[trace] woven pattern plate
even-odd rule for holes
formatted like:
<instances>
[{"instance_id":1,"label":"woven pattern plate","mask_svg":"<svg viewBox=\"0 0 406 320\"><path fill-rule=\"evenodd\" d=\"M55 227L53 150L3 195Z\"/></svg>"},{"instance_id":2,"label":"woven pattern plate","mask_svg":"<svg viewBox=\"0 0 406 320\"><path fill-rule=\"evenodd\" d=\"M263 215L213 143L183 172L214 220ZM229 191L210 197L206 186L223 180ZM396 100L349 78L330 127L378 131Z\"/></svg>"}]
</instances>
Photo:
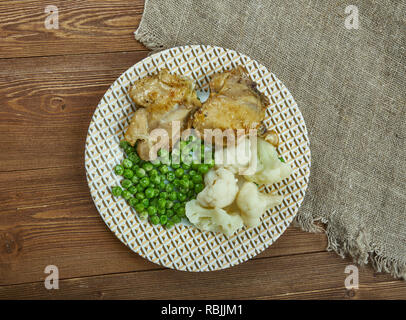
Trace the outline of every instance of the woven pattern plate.
<instances>
[{"instance_id":1,"label":"woven pattern plate","mask_svg":"<svg viewBox=\"0 0 406 320\"><path fill-rule=\"evenodd\" d=\"M85 164L90 191L95 204L102 218L114 234L132 250L148 260L166 267L188 271L209 271L222 269L239 264L257 255L274 242L290 224L304 198L310 172L310 152L306 126L297 105L287 88L270 72L262 65L246 56L231 50L210 46L195 45L172 48L152 55L132 66L115 81L105 94L96 109L90 124L86 141ZM265 124L278 132L281 143L278 151L293 168L293 175L276 185L263 187L263 192L277 192L284 196L283 203L264 214L261 225L250 229L244 228L229 238L219 233L203 232L192 226L179 224L169 230L161 226L153 226L147 221L140 220L134 210L122 198L116 199L110 193L111 186L118 185L121 179L113 173L113 167L123 160L123 151L118 147L135 109L127 93L135 81L166 67L172 72L192 77L200 88L206 89L213 73L228 70L238 65L243 65L252 79L258 83L258 89L268 97L271 104L267 111Z\"/></svg>"}]
</instances>

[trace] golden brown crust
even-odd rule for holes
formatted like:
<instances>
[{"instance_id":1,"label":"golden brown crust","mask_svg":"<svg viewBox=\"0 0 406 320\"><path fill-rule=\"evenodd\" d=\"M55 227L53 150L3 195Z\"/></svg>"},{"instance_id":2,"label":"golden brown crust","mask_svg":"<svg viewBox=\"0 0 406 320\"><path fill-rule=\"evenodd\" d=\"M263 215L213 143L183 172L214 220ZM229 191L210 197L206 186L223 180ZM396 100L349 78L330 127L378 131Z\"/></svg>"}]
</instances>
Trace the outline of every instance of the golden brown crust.
<instances>
[{"instance_id":1,"label":"golden brown crust","mask_svg":"<svg viewBox=\"0 0 406 320\"><path fill-rule=\"evenodd\" d=\"M269 103L267 97L258 91L255 82L250 79L246 71L243 67L240 66L230 71L215 74L210 82L210 97L194 115L192 126L202 133L204 129L219 129L223 130L230 129L244 129L247 133L251 129L258 129L265 116L265 111Z\"/></svg>"},{"instance_id":2,"label":"golden brown crust","mask_svg":"<svg viewBox=\"0 0 406 320\"><path fill-rule=\"evenodd\" d=\"M130 97L138 107L125 134L125 139L133 146L138 140L142 140L139 145L140 157L145 160L150 160L148 157L148 150L152 145L149 134L156 128L161 128L166 130L170 140L172 136L172 121L179 121L181 131L186 128L190 122L190 116L201 104L196 95L193 80L178 75L172 74L166 69L162 69L155 75L148 76L136 81L134 85L129 92Z\"/></svg>"}]
</instances>

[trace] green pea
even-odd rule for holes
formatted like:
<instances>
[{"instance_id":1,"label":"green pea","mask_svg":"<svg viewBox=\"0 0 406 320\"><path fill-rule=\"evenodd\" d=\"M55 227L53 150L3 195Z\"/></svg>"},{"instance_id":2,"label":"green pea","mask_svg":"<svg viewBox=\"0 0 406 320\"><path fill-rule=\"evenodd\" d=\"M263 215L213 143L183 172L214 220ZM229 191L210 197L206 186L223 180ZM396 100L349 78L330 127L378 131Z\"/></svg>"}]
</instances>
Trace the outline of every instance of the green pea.
<instances>
[{"instance_id":1,"label":"green pea","mask_svg":"<svg viewBox=\"0 0 406 320\"><path fill-rule=\"evenodd\" d=\"M143 204L141 203L139 203L135 205L135 209L137 212L141 212L144 211L145 208Z\"/></svg>"},{"instance_id":2,"label":"green pea","mask_svg":"<svg viewBox=\"0 0 406 320\"><path fill-rule=\"evenodd\" d=\"M124 171L124 170L123 166L119 165L116 165L114 169L115 173L118 175L123 175Z\"/></svg>"},{"instance_id":3,"label":"green pea","mask_svg":"<svg viewBox=\"0 0 406 320\"><path fill-rule=\"evenodd\" d=\"M179 187L180 185L180 181L182 180L176 179L173 181L173 183L175 187Z\"/></svg>"},{"instance_id":4,"label":"green pea","mask_svg":"<svg viewBox=\"0 0 406 320\"><path fill-rule=\"evenodd\" d=\"M149 205L149 200L145 198L141 200L141 202L144 206L145 207L147 208Z\"/></svg>"},{"instance_id":5,"label":"green pea","mask_svg":"<svg viewBox=\"0 0 406 320\"><path fill-rule=\"evenodd\" d=\"M200 165L199 166L198 171L202 174L204 174L208 172L209 170L209 168L207 164L202 164Z\"/></svg>"},{"instance_id":6,"label":"green pea","mask_svg":"<svg viewBox=\"0 0 406 320\"><path fill-rule=\"evenodd\" d=\"M136 194L136 198L139 200L141 200L145 199L145 196L143 192L139 192Z\"/></svg>"},{"instance_id":7,"label":"green pea","mask_svg":"<svg viewBox=\"0 0 406 320\"><path fill-rule=\"evenodd\" d=\"M145 191L145 196L149 199L153 198L154 196L154 189L152 188L147 188Z\"/></svg>"},{"instance_id":8,"label":"green pea","mask_svg":"<svg viewBox=\"0 0 406 320\"><path fill-rule=\"evenodd\" d=\"M194 188L196 193L200 193L204 188L204 185L200 183L197 183Z\"/></svg>"},{"instance_id":9,"label":"green pea","mask_svg":"<svg viewBox=\"0 0 406 320\"><path fill-rule=\"evenodd\" d=\"M130 146L129 142L128 142L125 140L121 140L119 144L120 148L124 149L125 148L129 146Z\"/></svg>"},{"instance_id":10,"label":"green pea","mask_svg":"<svg viewBox=\"0 0 406 320\"><path fill-rule=\"evenodd\" d=\"M207 165L209 168L209 169L213 168L215 164L214 159L211 159L207 164Z\"/></svg>"},{"instance_id":11,"label":"green pea","mask_svg":"<svg viewBox=\"0 0 406 320\"><path fill-rule=\"evenodd\" d=\"M168 197L169 199L169 200L173 201L177 200L177 194L174 190L173 192L170 192Z\"/></svg>"},{"instance_id":12,"label":"green pea","mask_svg":"<svg viewBox=\"0 0 406 320\"><path fill-rule=\"evenodd\" d=\"M131 180L127 179L123 179L121 182L121 186L126 189L130 188L133 184L132 184Z\"/></svg>"},{"instance_id":13,"label":"green pea","mask_svg":"<svg viewBox=\"0 0 406 320\"><path fill-rule=\"evenodd\" d=\"M165 225L168 221L168 217L165 215L161 215L160 217L160 221L161 225Z\"/></svg>"},{"instance_id":14,"label":"green pea","mask_svg":"<svg viewBox=\"0 0 406 320\"><path fill-rule=\"evenodd\" d=\"M159 174L158 170L156 169L152 169L154 170L149 171L149 175L150 177L154 176L158 176Z\"/></svg>"},{"instance_id":15,"label":"green pea","mask_svg":"<svg viewBox=\"0 0 406 320\"><path fill-rule=\"evenodd\" d=\"M150 206L158 207L157 206L158 202L158 198L153 198L150 202Z\"/></svg>"},{"instance_id":16,"label":"green pea","mask_svg":"<svg viewBox=\"0 0 406 320\"><path fill-rule=\"evenodd\" d=\"M154 168L152 164L148 162L147 162L143 164L142 168L147 172L151 171Z\"/></svg>"},{"instance_id":17,"label":"green pea","mask_svg":"<svg viewBox=\"0 0 406 320\"><path fill-rule=\"evenodd\" d=\"M173 208L175 211L183 205L179 202L178 202L174 204Z\"/></svg>"},{"instance_id":18,"label":"green pea","mask_svg":"<svg viewBox=\"0 0 406 320\"><path fill-rule=\"evenodd\" d=\"M190 177L192 177L198 173L194 170L190 170L188 173Z\"/></svg>"},{"instance_id":19,"label":"green pea","mask_svg":"<svg viewBox=\"0 0 406 320\"><path fill-rule=\"evenodd\" d=\"M160 176L156 175L158 176L154 176L150 177L150 182L154 184L158 184L157 185L161 182L161 180Z\"/></svg>"},{"instance_id":20,"label":"green pea","mask_svg":"<svg viewBox=\"0 0 406 320\"><path fill-rule=\"evenodd\" d=\"M203 181L203 177L199 174L195 174L197 175L192 176L192 181L196 184L204 182Z\"/></svg>"},{"instance_id":21,"label":"green pea","mask_svg":"<svg viewBox=\"0 0 406 320\"><path fill-rule=\"evenodd\" d=\"M128 155L132 153L134 153L135 149L130 145L129 145L123 149L126 154Z\"/></svg>"},{"instance_id":22,"label":"green pea","mask_svg":"<svg viewBox=\"0 0 406 320\"><path fill-rule=\"evenodd\" d=\"M173 207L174 203L173 201L168 200L165 205L166 210L167 209L171 209Z\"/></svg>"},{"instance_id":23,"label":"green pea","mask_svg":"<svg viewBox=\"0 0 406 320\"><path fill-rule=\"evenodd\" d=\"M197 171L199 167L200 163L196 162L193 162L191 167L192 167L193 170Z\"/></svg>"},{"instance_id":24,"label":"green pea","mask_svg":"<svg viewBox=\"0 0 406 320\"><path fill-rule=\"evenodd\" d=\"M159 198L158 201L158 208L165 208L166 200L161 198Z\"/></svg>"},{"instance_id":25,"label":"green pea","mask_svg":"<svg viewBox=\"0 0 406 320\"><path fill-rule=\"evenodd\" d=\"M166 175L166 179L171 182L175 180L175 178L176 178L174 173L172 172L168 172Z\"/></svg>"},{"instance_id":26,"label":"green pea","mask_svg":"<svg viewBox=\"0 0 406 320\"><path fill-rule=\"evenodd\" d=\"M136 186L138 192L143 192L145 188L144 189L143 185L139 184Z\"/></svg>"},{"instance_id":27,"label":"green pea","mask_svg":"<svg viewBox=\"0 0 406 320\"><path fill-rule=\"evenodd\" d=\"M158 207L157 212L159 216L164 215L166 215L166 209L164 208L159 208Z\"/></svg>"},{"instance_id":28,"label":"green pea","mask_svg":"<svg viewBox=\"0 0 406 320\"><path fill-rule=\"evenodd\" d=\"M169 172L169 169L167 165L162 165L159 167L159 171L163 174L165 174Z\"/></svg>"},{"instance_id":29,"label":"green pea","mask_svg":"<svg viewBox=\"0 0 406 320\"><path fill-rule=\"evenodd\" d=\"M171 221L168 221L165 226L167 230L168 229L169 229L173 227L174 225L175 224Z\"/></svg>"},{"instance_id":30,"label":"green pea","mask_svg":"<svg viewBox=\"0 0 406 320\"><path fill-rule=\"evenodd\" d=\"M189 188L189 181L183 180L184 179L180 180L179 185L181 188L185 188L185 189Z\"/></svg>"},{"instance_id":31,"label":"green pea","mask_svg":"<svg viewBox=\"0 0 406 320\"><path fill-rule=\"evenodd\" d=\"M165 189L166 192L170 192L173 191L174 188L172 184L166 184Z\"/></svg>"},{"instance_id":32,"label":"green pea","mask_svg":"<svg viewBox=\"0 0 406 320\"><path fill-rule=\"evenodd\" d=\"M154 188L154 197L158 197L158 196L160 192L160 190L156 188Z\"/></svg>"},{"instance_id":33,"label":"green pea","mask_svg":"<svg viewBox=\"0 0 406 320\"><path fill-rule=\"evenodd\" d=\"M181 165L184 170L189 170L191 168L191 164L183 163L181 164L183 165Z\"/></svg>"},{"instance_id":34,"label":"green pea","mask_svg":"<svg viewBox=\"0 0 406 320\"><path fill-rule=\"evenodd\" d=\"M166 213L168 217L172 217L175 213L173 210L169 209L168 210L167 208Z\"/></svg>"},{"instance_id":35,"label":"green pea","mask_svg":"<svg viewBox=\"0 0 406 320\"><path fill-rule=\"evenodd\" d=\"M193 181L190 181L188 182L189 186L188 184L189 189L193 189L195 184L194 183Z\"/></svg>"},{"instance_id":36,"label":"green pea","mask_svg":"<svg viewBox=\"0 0 406 320\"><path fill-rule=\"evenodd\" d=\"M114 187L113 187L111 191L113 195L113 196L117 197L121 195L123 190L120 188L122 187L116 186Z\"/></svg>"},{"instance_id":37,"label":"green pea","mask_svg":"<svg viewBox=\"0 0 406 320\"><path fill-rule=\"evenodd\" d=\"M160 190L164 190L166 185L164 181L161 181L159 184L159 188Z\"/></svg>"},{"instance_id":38,"label":"green pea","mask_svg":"<svg viewBox=\"0 0 406 320\"><path fill-rule=\"evenodd\" d=\"M128 200L128 202L131 207L135 207L135 206L138 202L138 200L136 198L132 197Z\"/></svg>"},{"instance_id":39,"label":"green pea","mask_svg":"<svg viewBox=\"0 0 406 320\"><path fill-rule=\"evenodd\" d=\"M161 192L159 195L159 198L167 199L168 197L168 193L164 191L165 192Z\"/></svg>"},{"instance_id":40,"label":"green pea","mask_svg":"<svg viewBox=\"0 0 406 320\"><path fill-rule=\"evenodd\" d=\"M157 158L157 159L151 161L151 164L155 167L159 167L161 165L161 161Z\"/></svg>"},{"instance_id":41,"label":"green pea","mask_svg":"<svg viewBox=\"0 0 406 320\"><path fill-rule=\"evenodd\" d=\"M177 209L176 213L179 217L183 217L185 214L185 208L183 207L181 207Z\"/></svg>"},{"instance_id":42,"label":"green pea","mask_svg":"<svg viewBox=\"0 0 406 320\"><path fill-rule=\"evenodd\" d=\"M128 159L124 159L122 163L122 164L124 168L130 169L133 165L132 161L127 158Z\"/></svg>"},{"instance_id":43,"label":"green pea","mask_svg":"<svg viewBox=\"0 0 406 320\"><path fill-rule=\"evenodd\" d=\"M150 179L147 177L143 177L142 179L141 177L140 183L144 188L148 186L150 183Z\"/></svg>"},{"instance_id":44,"label":"green pea","mask_svg":"<svg viewBox=\"0 0 406 320\"><path fill-rule=\"evenodd\" d=\"M140 219L142 220L146 220L148 217L148 212L144 211L142 211L139 215Z\"/></svg>"},{"instance_id":45,"label":"green pea","mask_svg":"<svg viewBox=\"0 0 406 320\"><path fill-rule=\"evenodd\" d=\"M184 170L181 168L179 168L175 170L175 176L178 178L182 177L184 173Z\"/></svg>"},{"instance_id":46,"label":"green pea","mask_svg":"<svg viewBox=\"0 0 406 320\"><path fill-rule=\"evenodd\" d=\"M127 157L133 164L133 168L134 166L134 165L140 161L140 159L138 155L134 152L130 153L127 156Z\"/></svg>"},{"instance_id":47,"label":"green pea","mask_svg":"<svg viewBox=\"0 0 406 320\"><path fill-rule=\"evenodd\" d=\"M128 190L131 194L135 194L137 191L137 189L134 185L130 187L129 186Z\"/></svg>"},{"instance_id":48,"label":"green pea","mask_svg":"<svg viewBox=\"0 0 406 320\"><path fill-rule=\"evenodd\" d=\"M184 201L185 201L187 197L185 193L179 193L178 196L179 201L183 202Z\"/></svg>"},{"instance_id":49,"label":"green pea","mask_svg":"<svg viewBox=\"0 0 406 320\"><path fill-rule=\"evenodd\" d=\"M180 187L179 189L180 193L187 194L187 192L190 190L188 188Z\"/></svg>"},{"instance_id":50,"label":"green pea","mask_svg":"<svg viewBox=\"0 0 406 320\"><path fill-rule=\"evenodd\" d=\"M155 206L149 206L147 210L149 215L152 216L156 214L157 212L157 210Z\"/></svg>"},{"instance_id":51,"label":"green pea","mask_svg":"<svg viewBox=\"0 0 406 320\"><path fill-rule=\"evenodd\" d=\"M132 170L130 169L125 169L123 175L125 178L130 179L132 178L134 174Z\"/></svg>"},{"instance_id":52,"label":"green pea","mask_svg":"<svg viewBox=\"0 0 406 320\"><path fill-rule=\"evenodd\" d=\"M129 200L132 196L130 192L127 190L123 190L122 195L122 196L125 200Z\"/></svg>"},{"instance_id":53,"label":"green pea","mask_svg":"<svg viewBox=\"0 0 406 320\"><path fill-rule=\"evenodd\" d=\"M141 178L145 176L146 174L145 170L142 168L137 168L135 172L135 173L137 176L137 177Z\"/></svg>"},{"instance_id":54,"label":"green pea","mask_svg":"<svg viewBox=\"0 0 406 320\"><path fill-rule=\"evenodd\" d=\"M181 217L177 216L179 215L173 215L171 219L174 224L179 223L181 221Z\"/></svg>"},{"instance_id":55,"label":"green pea","mask_svg":"<svg viewBox=\"0 0 406 320\"><path fill-rule=\"evenodd\" d=\"M135 175L133 175L132 179L131 177L131 182L135 185L139 183L139 178Z\"/></svg>"},{"instance_id":56,"label":"green pea","mask_svg":"<svg viewBox=\"0 0 406 320\"><path fill-rule=\"evenodd\" d=\"M159 224L160 220L158 216L156 215L152 216L151 215L150 220L153 225L155 225Z\"/></svg>"},{"instance_id":57,"label":"green pea","mask_svg":"<svg viewBox=\"0 0 406 320\"><path fill-rule=\"evenodd\" d=\"M174 169L176 169L180 168L180 164L174 163L170 166Z\"/></svg>"},{"instance_id":58,"label":"green pea","mask_svg":"<svg viewBox=\"0 0 406 320\"><path fill-rule=\"evenodd\" d=\"M187 193L187 198L189 199L193 199L194 197L194 193L195 195L194 190L189 190Z\"/></svg>"}]
</instances>

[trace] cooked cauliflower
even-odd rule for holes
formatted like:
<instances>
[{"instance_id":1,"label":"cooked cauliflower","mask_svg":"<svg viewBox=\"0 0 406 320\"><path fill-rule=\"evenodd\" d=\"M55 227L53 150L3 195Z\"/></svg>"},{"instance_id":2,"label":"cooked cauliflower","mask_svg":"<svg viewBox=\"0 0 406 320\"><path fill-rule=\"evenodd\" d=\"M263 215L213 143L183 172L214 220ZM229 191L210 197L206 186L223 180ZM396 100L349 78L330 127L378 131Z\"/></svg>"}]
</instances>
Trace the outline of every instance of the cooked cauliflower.
<instances>
[{"instance_id":1,"label":"cooked cauliflower","mask_svg":"<svg viewBox=\"0 0 406 320\"><path fill-rule=\"evenodd\" d=\"M234 200L238 192L237 180L232 172L224 168L220 168L216 170L211 169L205 176L205 188L197 195L197 200L202 206L212 208L223 208L231 204Z\"/></svg>"},{"instance_id":2,"label":"cooked cauliflower","mask_svg":"<svg viewBox=\"0 0 406 320\"><path fill-rule=\"evenodd\" d=\"M241 216L244 223L247 227L257 227L260 223L260 218L264 213L265 211L278 205L282 202L283 197L279 195L273 195L262 193L260 192L255 184L251 182L245 182L241 188L238 194L236 201L237 205L241 211Z\"/></svg>"},{"instance_id":3,"label":"cooked cauliflower","mask_svg":"<svg viewBox=\"0 0 406 320\"><path fill-rule=\"evenodd\" d=\"M186 203L186 215L190 222L194 225L201 230L209 231L214 232L221 232L227 236L231 236L235 231L243 227L243 220L239 215L235 214L229 214L224 210L219 208L209 209L203 207L199 204L197 200L192 200Z\"/></svg>"},{"instance_id":4,"label":"cooked cauliflower","mask_svg":"<svg viewBox=\"0 0 406 320\"><path fill-rule=\"evenodd\" d=\"M236 174L243 174L248 168L250 163L251 157L251 141L247 136L243 136L245 137L240 138L235 145L228 146L223 149L219 149L215 151L214 155L215 163L216 163L215 168L220 168L222 167Z\"/></svg>"},{"instance_id":5,"label":"cooked cauliflower","mask_svg":"<svg viewBox=\"0 0 406 320\"><path fill-rule=\"evenodd\" d=\"M261 138L258 138L257 151L257 157L256 170L255 174L249 175L243 175L246 180L254 182L258 184L273 184L279 182L288 177L293 172L289 164L280 161L275 147Z\"/></svg>"}]
</instances>

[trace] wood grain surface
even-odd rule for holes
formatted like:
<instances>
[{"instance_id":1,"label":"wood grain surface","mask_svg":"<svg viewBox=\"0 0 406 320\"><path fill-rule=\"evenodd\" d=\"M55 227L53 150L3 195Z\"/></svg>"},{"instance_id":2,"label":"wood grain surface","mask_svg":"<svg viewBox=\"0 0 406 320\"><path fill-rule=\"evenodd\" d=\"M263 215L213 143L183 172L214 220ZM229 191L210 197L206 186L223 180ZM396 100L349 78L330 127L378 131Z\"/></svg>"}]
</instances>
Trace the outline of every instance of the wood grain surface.
<instances>
[{"instance_id":1,"label":"wood grain surface","mask_svg":"<svg viewBox=\"0 0 406 320\"><path fill-rule=\"evenodd\" d=\"M254 259L230 269L206 273L188 273L163 268L144 259L131 251L110 232L100 217L91 199L85 176L84 161L84 145L90 119L101 97L115 79L128 68L148 55L147 49L133 39L133 33L140 21L143 9L143 0L52 1L59 8L59 30L47 30L44 26L46 1L1 1L0 4L0 229L0 299L197 299L406 299L406 281L392 279L390 275L374 272L371 267L360 268L360 285L358 290L346 290L344 284L345 268L353 262L326 251L327 241L324 234L310 234L290 226L275 244ZM44 286L46 265L58 265L61 280L59 290L47 290Z\"/></svg>"}]
</instances>

